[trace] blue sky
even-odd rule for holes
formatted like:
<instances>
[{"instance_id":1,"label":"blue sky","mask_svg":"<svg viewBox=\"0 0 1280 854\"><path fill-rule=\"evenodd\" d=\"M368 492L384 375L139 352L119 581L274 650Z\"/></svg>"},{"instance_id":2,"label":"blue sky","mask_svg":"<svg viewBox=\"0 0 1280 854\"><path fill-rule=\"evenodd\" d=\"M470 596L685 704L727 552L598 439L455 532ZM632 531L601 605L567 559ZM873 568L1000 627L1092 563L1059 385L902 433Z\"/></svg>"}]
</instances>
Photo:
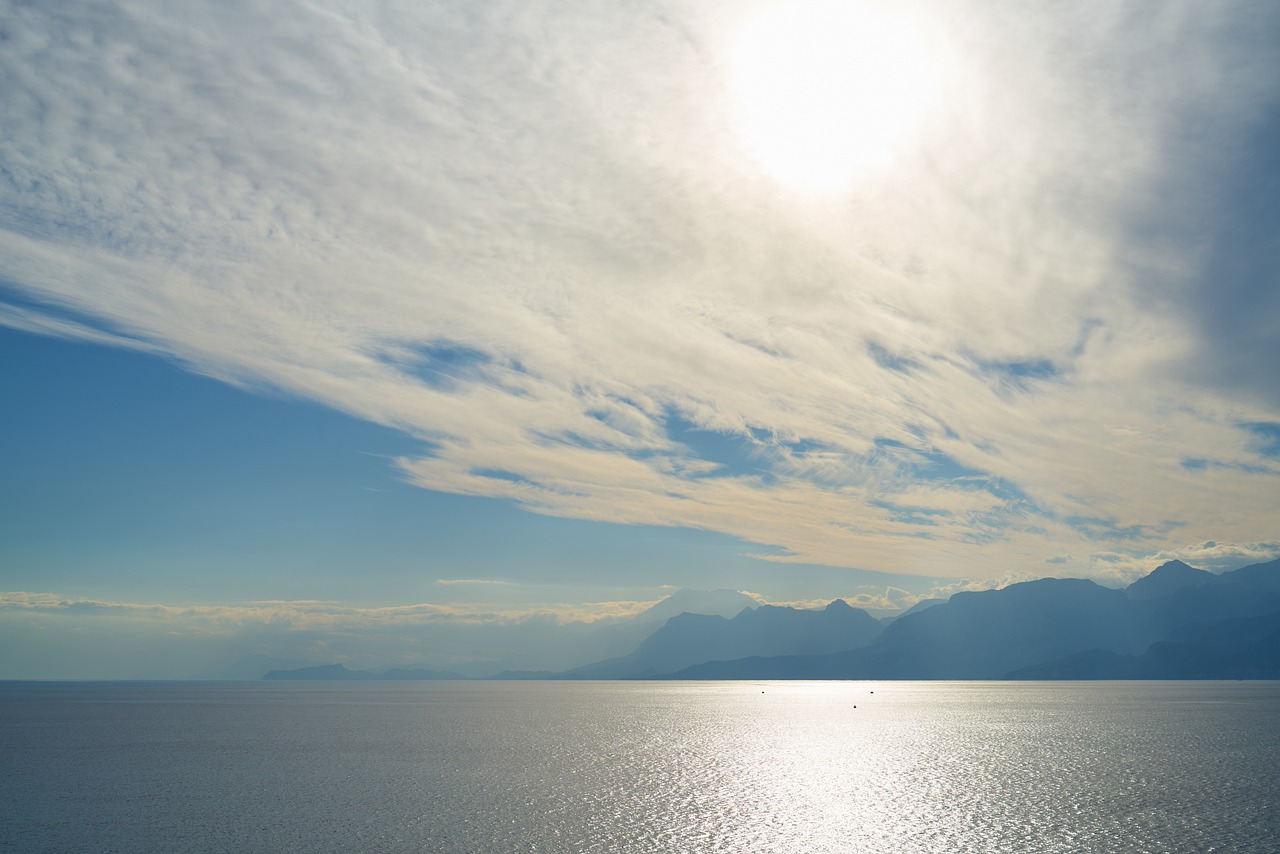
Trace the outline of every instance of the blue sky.
<instances>
[{"instance_id":1,"label":"blue sky","mask_svg":"<svg viewBox=\"0 0 1280 854\"><path fill-rule=\"evenodd\" d=\"M452 603L476 598L469 581L500 582L484 598L516 604L544 604L594 598L653 598L671 584L708 588L741 585L781 600L820 597L832 584L849 584L848 573L823 567L779 568L744 556L750 547L740 540L706 531L603 524L529 514L506 501L450 495L407 485L394 464L396 457L420 451L420 443L392 430L279 394L251 393L188 372L150 356L6 330L0 333L3 362L21 369L5 372L5 397L30 401L3 424L4 510L3 560L9 587L22 590L71 590L91 599L201 603L247 600L326 599L361 605L425 601Z\"/></svg>"},{"instance_id":2,"label":"blue sky","mask_svg":"<svg viewBox=\"0 0 1280 854\"><path fill-rule=\"evenodd\" d=\"M1172 556L1218 570L1280 555L1275 509L1280 498L1280 122L1279 13L1267 3L1100 3L996 12L961 0L901 3L687 3L571 9L548 3L241 3L5 5L0 53L0 350L6 415L1 422L0 633L25 651L19 673L70 674L76 636L110 645L176 632L224 639L206 658L288 645L257 630L353 608L348 638L401 607L420 606L439 622L621 619L679 586L744 588L773 603L847 599L887 609L950 590L1058 573L1123 584Z\"/></svg>"}]
</instances>

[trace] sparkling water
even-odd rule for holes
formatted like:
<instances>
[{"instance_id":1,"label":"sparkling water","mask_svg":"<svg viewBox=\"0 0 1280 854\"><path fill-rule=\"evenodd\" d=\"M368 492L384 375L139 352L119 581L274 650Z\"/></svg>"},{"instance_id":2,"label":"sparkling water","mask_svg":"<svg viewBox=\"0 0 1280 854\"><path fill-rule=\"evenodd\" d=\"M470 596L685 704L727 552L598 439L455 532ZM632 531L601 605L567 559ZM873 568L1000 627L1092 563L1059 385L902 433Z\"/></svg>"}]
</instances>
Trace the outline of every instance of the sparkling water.
<instances>
[{"instance_id":1,"label":"sparkling water","mask_svg":"<svg viewBox=\"0 0 1280 854\"><path fill-rule=\"evenodd\" d=\"M1280 683L626 682L274 683L0 683L0 851L26 852L769 852L1280 852Z\"/></svg>"}]
</instances>

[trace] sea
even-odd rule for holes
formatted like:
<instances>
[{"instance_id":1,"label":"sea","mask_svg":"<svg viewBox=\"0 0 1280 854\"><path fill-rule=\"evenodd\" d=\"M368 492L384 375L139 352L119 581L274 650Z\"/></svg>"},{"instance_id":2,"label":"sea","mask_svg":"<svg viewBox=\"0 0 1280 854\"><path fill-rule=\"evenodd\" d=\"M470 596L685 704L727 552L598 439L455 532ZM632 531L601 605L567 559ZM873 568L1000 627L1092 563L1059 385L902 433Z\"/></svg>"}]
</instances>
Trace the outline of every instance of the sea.
<instances>
[{"instance_id":1,"label":"sea","mask_svg":"<svg viewBox=\"0 0 1280 854\"><path fill-rule=\"evenodd\" d=\"M304 683L0 683L0 852L493 852L887 852L1280 852L1280 682L474 682Z\"/></svg>"}]
</instances>

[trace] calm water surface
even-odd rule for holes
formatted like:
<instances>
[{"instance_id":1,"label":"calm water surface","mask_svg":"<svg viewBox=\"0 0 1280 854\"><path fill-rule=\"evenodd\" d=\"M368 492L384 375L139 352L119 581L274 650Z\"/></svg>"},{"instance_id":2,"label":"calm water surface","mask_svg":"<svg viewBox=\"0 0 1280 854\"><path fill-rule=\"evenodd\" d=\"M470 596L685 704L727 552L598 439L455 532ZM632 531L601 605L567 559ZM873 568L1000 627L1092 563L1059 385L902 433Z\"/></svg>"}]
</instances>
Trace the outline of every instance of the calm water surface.
<instances>
[{"instance_id":1,"label":"calm water surface","mask_svg":"<svg viewBox=\"0 0 1280 854\"><path fill-rule=\"evenodd\" d=\"M0 683L0 852L787 852L1280 852L1280 683L454 683Z\"/></svg>"}]
</instances>

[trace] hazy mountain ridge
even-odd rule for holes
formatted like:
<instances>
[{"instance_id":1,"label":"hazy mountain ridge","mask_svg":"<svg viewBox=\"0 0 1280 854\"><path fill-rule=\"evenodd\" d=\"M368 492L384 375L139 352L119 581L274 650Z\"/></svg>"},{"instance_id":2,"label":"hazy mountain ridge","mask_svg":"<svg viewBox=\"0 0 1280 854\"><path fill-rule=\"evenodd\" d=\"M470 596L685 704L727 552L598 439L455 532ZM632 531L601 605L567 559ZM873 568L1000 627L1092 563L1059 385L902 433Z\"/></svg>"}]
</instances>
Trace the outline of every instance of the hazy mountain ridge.
<instances>
[{"instance_id":1,"label":"hazy mountain ridge","mask_svg":"<svg viewBox=\"0 0 1280 854\"><path fill-rule=\"evenodd\" d=\"M879 618L880 622L885 626L901 618L935 606L944 603L949 600L938 598L921 599L910 607L902 612Z\"/></svg>"},{"instance_id":2,"label":"hazy mountain ridge","mask_svg":"<svg viewBox=\"0 0 1280 854\"><path fill-rule=\"evenodd\" d=\"M730 617L760 604L756 599L738 591L721 589L707 591L684 588L632 616L589 623L571 623L555 626L543 620L542 631L532 636L524 635L501 644L488 656L474 655L465 667L458 664L459 678L484 678L497 671L502 671L497 678L529 679L552 678L560 671L583 664L591 656L602 658L622 656L632 651L671 617L687 611ZM279 660L260 654L250 654L222 670L207 675L211 679L260 679L270 670L300 670L316 666L314 662ZM441 671L454 671L454 667L446 662L432 665ZM294 678L327 678L322 675Z\"/></svg>"},{"instance_id":3,"label":"hazy mountain ridge","mask_svg":"<svg viewBox=\"0 0 1280 854\"><path fill-rule=\"evenodd\" d=\"M1126 590L1130 599L1151 599L1171 595L1179 590L1212 583L1215 576L1207 571L1196 569L1178 560L1174 560L1161 565L1147 575L1130 584Z\"/></svg>"},{"instance_id":4,"label":"hazy mountain ridge","mask_svg":"<svg viewBox=\"0 0 1280 854\"><path fill-rule=\"evenodd\" d=\"M780 655L790 653L817 654L861 646L882 632L882 622L838 599L821 610L806 610L780 606L762 605L743 597L758 607L745 607L730 620L719 614L677 613L644 639L632 653L562 671L503 671L491 678L517 680L562 679L636 679L659 675L713 659L758 654ZM467 678L456 674L437 676L396 675L404 670L372 671L350 670L339 663L270 672L262 678L274 680L347 680L449 678ZM662 613L661 605L675 599L673 606L724 605L732 603L731 591L714 591L708 595L697 591L682 591L685 595L676 595L643 613Z\"/></svg>"},{"instance_id":5,"label":"hazy mountain ridge","mask_svg":"<svg viewBox=\"0 0 1280 854\"><path fill-rule=\"evenodd\" d=\"M505 671L492 678L507 679L1085 679L1280 678L1280 559L1217 575L1171 560L1124 589L1106 588L1084 579L1043 578L995 590L962 592L945 601L923 603L886 623L838 599L818 611L761 604L737 591L680 591L632 619L648 632L629 653L561 671ZM269 673L269 679L406 679L467 678L456 674L405 670L355 671L336 664ZM730 618L723 613L678 612L657 626L647 620L688 606L723 611L749 602Z\"/></svg>"},{"instance_id":6,"label":"hazy mountain ridge","mask_svg":"<svg viewBox=\"0 0 1280 854\"><path fill-rule=\"evenodd\" d=\"M688 588L683 588L630 618L629 622L659 626L670 619L684 613L691 613L732 618L742 613L743 609L752 609L762 606L760 601L737 590L719 589L705 591Z\"/></svg>"},{"instance_id":7,"label":"hazy mountain ridge","mask_svg":"<svg viewBox=\"0 0 1280 854\"><path fill-rule=\"evenodd\" d=\"M290 670L313 666L303 660L275 658L262 653L251 653L218 670L201 675L201 678L232 681L253 680L262 678L265 673L274 670Z\"/></svg>"},{"instance_id":8,"label":"hazy mountain ridge","mask_svg":"<svg viewBox=\"0 0 1280 854\"><path fill-rule=\"evenodd\" d=\"M1012 672L1009 678L1072 680L1099 679L1280 679L1280 611L1257 617L1228 620L1206 626L1188 627L1183 640L1165 640L1154 643L1142 655L1124 655L1105 650L1087 650L1058 660Z\"/></svg>"},{"instance_id":9,"label":"hazy mountain ridge","mask_svg":"<svg viewBox=\"0 0 1280 854\"><path fill-rule=\"evenodd\" d=\"M744 609L760 606L759 600L738 591L725 589L705 590L682 588L644 610L631 616L588 623L565 623L537 638L514 640L499 654L488 658L489 670L485 670L478 659L464 669L471 677L486 677L498 670L500 678L554 678L555 674L597 658L610 658L628 654L673 616L686 612L733 617Z\"/></svg>"},{"instance_id":10,"label":"hazy mountain ridge","mask_svg":"<svg viewBox=\"0 0 1280 854\"><path fill-rule=\"evenodd\" d=\"M730 661L697 666L674 674L675 678L924 679L1000 679L1011 670L1075 652L1104 637L1107 646L1137 653L1155 639L1145 627L1125 621L1127 600L1124 591L1108 589L1081 579L1041 579L991 591L957 593L949 602L898 619L866 647L827 655L761 659L751 663Z\"/></svg>"},{"instance_id":11,"label":"hazy mountain ridge","mask_svg":"<svg viewBox=\"0 0 1280 854\"><path fill-rule=\"evenodd\" d=\"M852 607L842 600L835 600L822 610L804 610L781 606L766 605L744 610L731 619L715 615L683 613L671 618L628 655L589 664L558 674L557 678L586 679L632 679L668 673L711 660L759 655L819 654L857 647L868 643L882 631L882 624L866 612Z\"/></svg>"},{"instance_id":12,"label":"hazy mountain ridge","mask_svg":"<svg viewBox=\"0 0 1280 854\"><path fill-rule=\"evenodd\" d=\"M1270 678L1259 674L1278 672L1280 641L1267 628L1280 612L1280 559L1213 576L1172 561L1124 590L1112 590L1082 579L1041 579L996 590L955 594L949 602L898 619L865 648L819 656L760 657L710 662L675 672L667 678L688 679L978 679L1035 678L1034 673L1071 673L1070 678ZM1181 656L1207 661L1180 670L1167 663ZM1150 673L1212 673L1220 676L1146 676Z\"/></svg>"}]
</instances>

